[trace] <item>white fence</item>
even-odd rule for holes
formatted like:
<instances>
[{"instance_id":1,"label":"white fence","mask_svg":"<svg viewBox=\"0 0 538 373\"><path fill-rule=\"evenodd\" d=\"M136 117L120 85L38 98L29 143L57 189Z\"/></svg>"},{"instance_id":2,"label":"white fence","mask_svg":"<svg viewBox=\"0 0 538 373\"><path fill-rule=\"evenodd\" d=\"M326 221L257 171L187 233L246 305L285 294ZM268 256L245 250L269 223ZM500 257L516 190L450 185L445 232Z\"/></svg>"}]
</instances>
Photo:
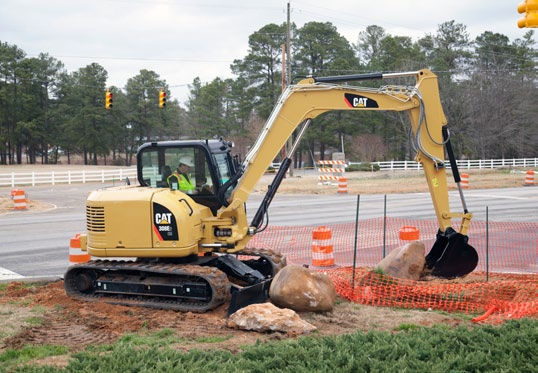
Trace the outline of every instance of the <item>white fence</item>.
<instances>
[{"instance_id":1,"label":"white fence","mask_svg":"<svg viewBox=\"0 0 538 373\"><path fill-rule=\"evenodd\" d=\"M39 184L50 184L48 185L98 182L102 183L109 182L125 182L128 177L131 182L137 181L136 172L136 167L130 168L111 169L91 170L69 170L63 171L33 172L22 172L0 173L0 187L30 186L35 186Z\"/></svg>"},{"instance_id":2,"label":"white fence","mask_svg":"<svg viewBox=\"0 0 538 373\"><path fill-rule=\"evenodd\" d=\"M538 158L525 158L521 159L500 159L478 160L456 160L459 169L489 169L509 167L510 168L538 168ZM378 164L381 170L418 170L422 169L421 164L414 161L388 161L384 162L372 162L372 164ZM450 162L446 160L446 167L450 168ZM349 162L350 165L360 163L353 162Z\"/></svg>"},{"instance_id":3,"label":"white fence","mask_svg":"<svg viewBox=\"0 0 538 373\"><path fill-rule=\"evenodd\" d=\"M30 186L35 186L39 184L66 184L96 182L125 182L126 178L130 178L131 182L136 182L136 167L128 168L92 170L75 170L59 171L37 172L21 172L1 173L0 167L0 187ZM501 159L479 160L457 160L458 169L490 169L507 167L514 168L538 168L538 158L525 158L523 159ZM421 170L420 164L414 161L389 161L385 162L372 162L372 164L378 164L381 170ZM348 164L360 164L357 162L351 162ZM449 168L449 162L447 161L446 167Z\"/></svg>"}]
</instances>

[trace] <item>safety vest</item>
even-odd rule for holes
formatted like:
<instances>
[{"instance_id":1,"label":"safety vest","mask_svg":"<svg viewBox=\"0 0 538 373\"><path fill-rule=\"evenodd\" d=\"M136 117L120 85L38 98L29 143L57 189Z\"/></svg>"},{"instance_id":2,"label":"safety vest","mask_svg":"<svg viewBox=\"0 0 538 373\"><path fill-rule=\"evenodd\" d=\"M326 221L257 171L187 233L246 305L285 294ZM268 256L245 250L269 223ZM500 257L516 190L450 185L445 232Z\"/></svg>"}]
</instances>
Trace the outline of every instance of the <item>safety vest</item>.
<instances>
[{"instance_id":1,"label":"safety vest","mask_svg":"<svg viewBox=\"0 0 538 373\"><path fill-rule=\"evenodd\" d=\"M167 178L167 182L170 188L179 190L184 191L194 190L195 188L194 184L192 182L188 176L175 172Z\"/></svg>"}]
</instances>

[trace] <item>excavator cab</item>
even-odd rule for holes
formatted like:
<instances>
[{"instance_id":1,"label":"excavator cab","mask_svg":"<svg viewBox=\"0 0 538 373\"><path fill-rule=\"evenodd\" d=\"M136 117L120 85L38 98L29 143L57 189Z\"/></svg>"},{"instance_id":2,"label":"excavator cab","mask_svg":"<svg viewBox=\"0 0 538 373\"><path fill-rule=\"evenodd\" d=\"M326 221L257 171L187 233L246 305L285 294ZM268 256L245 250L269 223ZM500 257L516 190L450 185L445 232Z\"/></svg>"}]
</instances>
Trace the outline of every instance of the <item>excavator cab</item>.
<instances>
[{"instance_id":1,"label":"excavator cab","mask_svg":"<svg viewBox=\"0 0 538 373\"><path fill-rule=\"evenodd\" d=\"M230 154L234 143L221 140L194 141L170 141L146 143L141 146L137 154L137 169L138 180L141 186L156 188L162 188L179 189L188 194L196 202L210 208L215 215L219 208L226 204L226 198L230 193L222 193L223 186L236 174L237 165ZM189 180L190 189L183 189L172 176L183 173L183 177ZM231 189L227 184L226 186L227 191Z\"/></svg>"}]
</instances>

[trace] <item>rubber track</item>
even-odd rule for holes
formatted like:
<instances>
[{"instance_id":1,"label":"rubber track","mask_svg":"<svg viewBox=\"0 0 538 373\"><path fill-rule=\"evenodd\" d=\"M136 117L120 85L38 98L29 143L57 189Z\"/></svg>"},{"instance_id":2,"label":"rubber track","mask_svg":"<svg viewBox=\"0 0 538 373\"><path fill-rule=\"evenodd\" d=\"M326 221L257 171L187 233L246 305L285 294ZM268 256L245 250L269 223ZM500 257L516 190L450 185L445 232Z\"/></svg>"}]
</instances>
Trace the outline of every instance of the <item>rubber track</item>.
<instances>
[{"instance_id":1,"label":"rubber track","mask_svg":"<svg viewBox=\"0 0 538 373\"><path fill-rule=\"evenodd\" d=\"M95 260L88 262L69 267L64 277L64 285L67 295L75 299L85 301L103 301L107 303L114 304L176 310L186 312L203 312L213 309L230 300L231 294L230 290L231 284L225 273L214 267L182 264L135 262L112 260ZM212 299L206 303L198 301L189 302L184 300L165 300L158 297L148 297L132 295L122 295L114 296L99 294L91 294L81 293L76 287L76 273L86 269L99 272L116 271L121 276L122 271L137 271L148 274L165 274L175 281L182 278L189 279L195 277L204 279L211 286ZM246 248L233 255L258 256L270 261L273 270L272 276L276 275L286 264L286 258L279 253L266 249Z\"/></svg>"},{"instance_id":2,"label":"rubber track","mask_svg":"<svg viewBox=\"0 0 538 373\"><path fill-rule=\"evenodd\" d=\"M171 309L180 311L203 312L216 308L230 299L230 289L231 285L226 275L216 268L193 265L185 265L157 263L133 262L110 260L95 260L89 262L72 266L67 271L64 277L64 285L67 295L75 299L86 301L103 301L107 303L131 306L139 306L163 309ZM195 277L204 279L210 285L212 297L208 302L176 300L164 300L157 297L146 298L142 296L122 295L117 297L105 296L98 294L87 294L79 292L75 284L76 273L83 269L93 270L98 272L117 271L120 278L122 271L138 271L149 275L164 274L177 283L178 279L184 278L188 280Z\"/></svg>"}]
</instances>

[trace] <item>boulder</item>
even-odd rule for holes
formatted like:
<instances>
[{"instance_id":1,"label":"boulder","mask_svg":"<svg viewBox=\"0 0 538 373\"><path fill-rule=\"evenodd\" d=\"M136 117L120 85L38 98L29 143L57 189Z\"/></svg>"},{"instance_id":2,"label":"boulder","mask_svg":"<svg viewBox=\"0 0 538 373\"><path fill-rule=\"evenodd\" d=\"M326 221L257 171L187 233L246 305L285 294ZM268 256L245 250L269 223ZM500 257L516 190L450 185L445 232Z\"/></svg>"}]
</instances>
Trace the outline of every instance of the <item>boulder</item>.
<instances>
[{"instance_id":1,"label":"boulder","mask_svg":"<svg viewBox=\"0 0 538 373\"><path fill-rule=\"evenodd\" d=\"M300 266L286 266L275 276L270 287L269 294L272 303L280 307L289 308L298 312L324 312L333 310L336 295L336 291L334 285L329 277L324 273L313 271Z\"/></svg>"},{"instance_id":2,"label":"boulder","mask_svg":"<svg viewBox=\"0 0 538 373\"><path fill-rule=\"evenodd\" d=\"M384 259L380 261L377 267L383 271L383 273L389 276L397 278L414 280L418 281L425 266L425 247L423 243L419 241L414 241L397 248L390 252Z\"/></svg>"},{"instance_id":3,"label":"boulder","mask_svg":"<svg viewBox=\"0 0 538 373\"><path fill-rule=\"evenodd\" d=\"M310 333L316 329L316 327L303 320L292 310L279 308L268 302L265 303L248 305L229 316L227 326L231 328L238 329L261 332L273 332L277 331L295 335L306 334Z\"/></svg>"}]
</instances>

